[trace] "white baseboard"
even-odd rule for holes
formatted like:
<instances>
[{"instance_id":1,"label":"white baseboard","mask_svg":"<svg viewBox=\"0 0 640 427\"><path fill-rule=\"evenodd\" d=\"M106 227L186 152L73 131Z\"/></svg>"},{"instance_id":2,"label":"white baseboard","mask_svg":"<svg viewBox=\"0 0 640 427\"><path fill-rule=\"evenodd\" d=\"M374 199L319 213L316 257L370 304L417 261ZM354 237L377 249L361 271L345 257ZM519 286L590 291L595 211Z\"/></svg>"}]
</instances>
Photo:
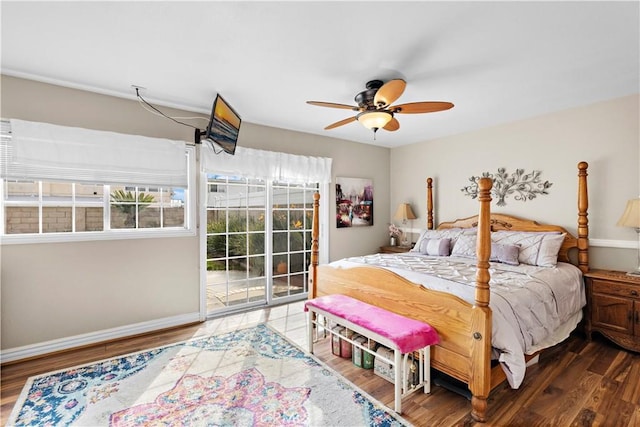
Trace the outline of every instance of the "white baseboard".
<instances>
[{"instance_id":1,"label":"white baseboard","mask_svg":"<svg viewBox=\"0 0 640 427\"><path fill-rule=\"evenodd\" d=\"M125 337L201 321L199 313L193 313L175 316L99 331L23 346L0 351L0 362L5 363L42 355L59 351Z\"/></svg>"}]
</instances>

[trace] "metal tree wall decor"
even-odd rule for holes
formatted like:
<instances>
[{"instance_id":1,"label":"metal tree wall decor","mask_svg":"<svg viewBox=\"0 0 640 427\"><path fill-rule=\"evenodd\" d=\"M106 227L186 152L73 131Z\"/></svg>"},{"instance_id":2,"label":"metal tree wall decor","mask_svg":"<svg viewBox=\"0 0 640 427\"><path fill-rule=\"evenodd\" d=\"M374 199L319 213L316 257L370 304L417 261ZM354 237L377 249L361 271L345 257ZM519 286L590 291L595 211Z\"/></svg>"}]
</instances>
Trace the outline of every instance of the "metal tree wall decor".
<instances>
[{"instance_id":1,"label":"metal tree wall decor","mask_svg":"<svg viewBox=\"0 0 640 427\"><path fill-rule=\"evenodd\" d=\"M517 169L514 173L510 174L506 173L506 168L499 168L496 174L485 172L480 176L473 176L468 179L473 183L461 189L464 194L476 199L478 195L478 180L483 177L490 177L493 181L493 185L491 193L494 198L498 200L496 205L501 206L506 206L505 198L513 194L515 200L526 202L535 198L539 195L544 195L548 194L547 189L553 185L548 181L544 181L540 178L541 172L535 170L527 174L524 173L524 169Z\"/></svg>"}]
</instances>

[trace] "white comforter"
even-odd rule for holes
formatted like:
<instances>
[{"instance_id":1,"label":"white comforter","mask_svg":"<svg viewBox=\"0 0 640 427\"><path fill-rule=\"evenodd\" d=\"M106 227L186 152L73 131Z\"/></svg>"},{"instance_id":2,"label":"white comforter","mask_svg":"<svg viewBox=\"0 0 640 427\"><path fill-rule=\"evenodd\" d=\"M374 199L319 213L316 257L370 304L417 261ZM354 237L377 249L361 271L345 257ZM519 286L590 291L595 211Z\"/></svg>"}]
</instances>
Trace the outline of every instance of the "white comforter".
<instances>
[{"instance_id":1,"label":"white comforter","mask_svg":"<svg viewBox=\"0 0 640 427\"><path fill-rule=\"evenodd\" d=\"M586 303L582 275L579 269L568 263L558 263L556 268L537 267L523 264L515 266L491 262L490 272L491 276L490 285L491 290L490 305L492 312L492 343L495 358L501 363L511 387L518 388L523 381L526 368L524 356L558 343L566 339L582 318L582 308ZM352 267L367 264L383 267L427 288L443 291L456 295L470 303L474 303L476 268L474 259L451 257L432 257L414 253L398 254L379 254L344 259L330 264L336 267Z\"/></svg>"}]
</instances>

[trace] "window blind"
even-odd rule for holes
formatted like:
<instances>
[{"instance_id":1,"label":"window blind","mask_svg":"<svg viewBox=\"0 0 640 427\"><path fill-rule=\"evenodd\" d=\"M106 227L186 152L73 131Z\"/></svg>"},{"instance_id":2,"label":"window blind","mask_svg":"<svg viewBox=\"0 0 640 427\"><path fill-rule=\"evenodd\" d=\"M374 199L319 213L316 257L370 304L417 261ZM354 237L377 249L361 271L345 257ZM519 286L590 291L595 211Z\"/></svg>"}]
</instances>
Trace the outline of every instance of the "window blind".
<instances>
[{"instance_id":1,"label":"window blind","mask_svg":"<svg viewBox=\"0 0 640 427\"><path fill-rule=\"evenodd\" d=\"M165 139L125 134L11 119L2 122L0 144L0 172L3 178L26 180L58 180L110 184L145 185L186 187L188 180L185 142Z\"/></svg>"}]
</instances>

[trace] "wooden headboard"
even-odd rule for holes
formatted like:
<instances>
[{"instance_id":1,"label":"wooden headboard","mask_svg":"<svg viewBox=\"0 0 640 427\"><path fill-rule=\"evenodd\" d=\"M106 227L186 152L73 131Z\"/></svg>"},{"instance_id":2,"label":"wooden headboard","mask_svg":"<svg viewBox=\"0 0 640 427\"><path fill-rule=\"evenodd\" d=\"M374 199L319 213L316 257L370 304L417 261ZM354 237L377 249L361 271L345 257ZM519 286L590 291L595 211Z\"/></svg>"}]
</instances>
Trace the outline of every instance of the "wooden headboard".
<instances>
[{"instance_id":1,"label":"wooden headboard","mask_svg":"<svg viewBox=\"0 0 640 427\"><path fill-rule=\"evenodd\" d=\"M535 221L502 214L491 213L490 218L491 231L497 231L501 230L516 231L539 232L558 232L565 233L565 238L558 255L558 261L565 262L571 262L569 255L569 250L578 248L578 239L564 228L556 225L541 224ZM458 219L454 221L441 223L436 229L461 228L468 228L477 227L478 223L478 215L463 219Z\"/></svg>"},{"instance_id":2,"label":"wooden headboard","mask_svg":"<svg viewBox=\"0 0 640 427\"><path fill-rule=\"evenodd\" d=\"M508 215L494 213L490 214L490 221L491 231L505 230L516 231L543 232L558 232L565 233L565 238L558 255L558 261L576 263L569 258L569 250L578 249L578 267L584 272L588 272L588 221L587 216L588 204L587 181L586 182L588 164L581 161L578 165L578 238L559 225L541 224L533 220L525 219ZM437 229L458 228L470 228L478 226L478 215L449 222L444 222L438 225ZM433 216L433 178L427 178L427 228L434 229Z\"/></svg>"}]
</instances>

